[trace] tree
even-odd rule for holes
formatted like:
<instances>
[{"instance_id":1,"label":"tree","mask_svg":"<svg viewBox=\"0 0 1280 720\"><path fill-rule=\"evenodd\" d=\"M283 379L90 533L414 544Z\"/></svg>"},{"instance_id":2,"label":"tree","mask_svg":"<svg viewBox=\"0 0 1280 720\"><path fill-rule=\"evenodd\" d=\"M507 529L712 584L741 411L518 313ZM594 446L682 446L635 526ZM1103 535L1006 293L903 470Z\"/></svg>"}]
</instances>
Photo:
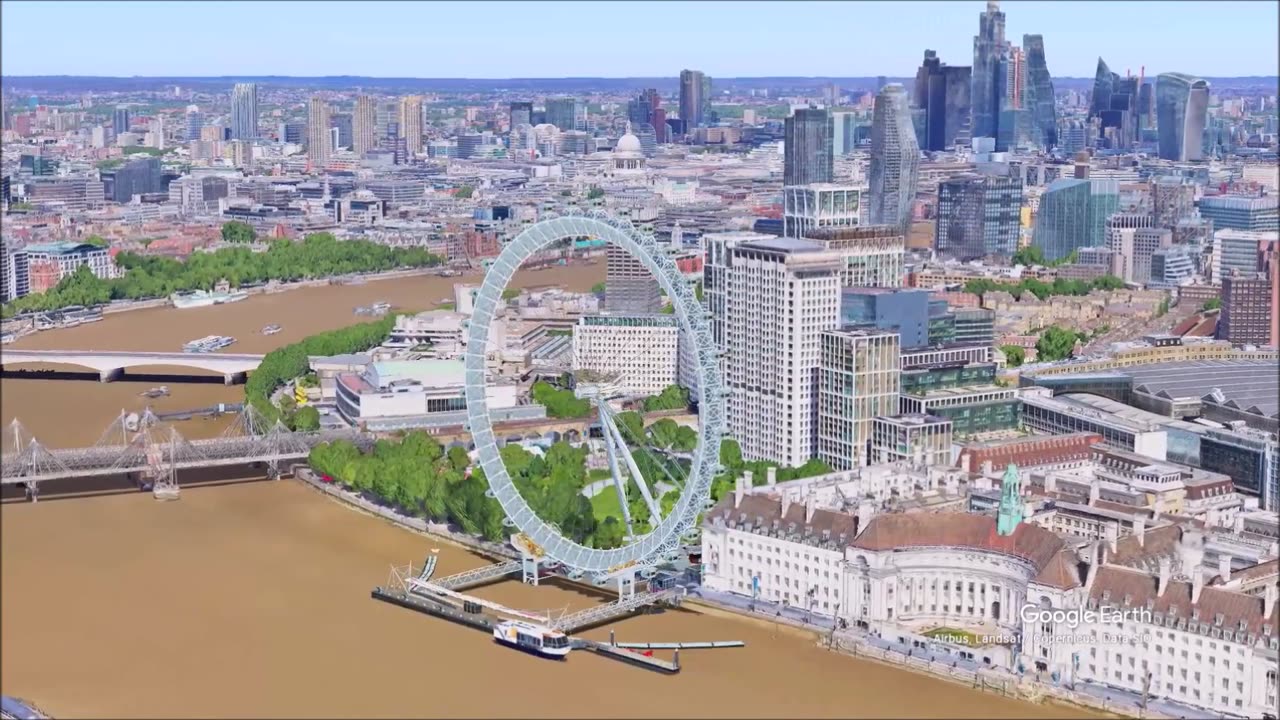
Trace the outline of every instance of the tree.
<instances>
[{"instance_id":1,"label":"tree","mask_svg":"<svg viewBox=\"0 0 1280 720\"><path fill-rule=\"evenodd\" d=\"M230 221L223 224L221 230L221 236L223 241L231 243L253 243L257 238L256 233L250 225L244 222L238 221Z\"/></svg>"},{"instance_id":2,"label":"tree","mask_svg":"<svg viewBox=\"0 0 1280 720\"><path fill-rule=\"evenodd\" d=\"M652 412L687 408L689 404L689 395L688 390L678 385L672 385L667 387L658 395L646 398L641 402L645 412Z\"/></svg>"},{"instance_id":3,"label":"tree","mask_svg":"<svg viewBox=\"0 0 1280 720\"><path fill-rule=\"evenodd\" d=\"M589 200L594 200L603 197L605 193L602 188L593 185L589 189L586 198Z\"/></svg>"},{"instance_id":4,"label":"tree","mask_svg":"<svg viewBox=\"0 0 1280 720\"><path fill-rule=\"evenodd\" d=\"M1092 287L1099 290L1115 290L1123 288L1125 284L1123 280L1113 275L1104 275L1093 280Z\"/></svg>"},{"instance_id":5,"label":"tree","mask_svg":"<svg viewBox=\"0 0 1280 720\"><path fill-rule=\"evenodd\" d=\"M603 295L606 291L606 284L603 282L599 282L591 287L591 293L598 295Z\"/></svg>"},{"instance_id":6,"label":"tree","mask_svg":"<svg viewBox=\"0 0 1280 720\"><path fill-rule=\"evenodd\" d=\"M1033 245L1029 245L1017 249L1012 257L1012 263L1027 266L1043 266L1045 263L1043 252L1038 246Z\"/></svg>"},{"instance_id":7,"label":"tree","mask_svg":"<svg viewBox=\"0 0 1280 720\"><path fill-rule=\"evenodd\" d=\"M1041 333L1036 345L1038 360L1049 361L1064 359L1070 357L1073 349L1078 338L1076 333L1056 326L1050 326Z\"/></svg>"},{"instance_id":8,"label":"tree","mask_svg":"<svg viewBox=\"0 0 1280 720\"><path fill-rule=\"evenodd\" d=\"M654 444L657 448L667 449L671 448L675 443L677 439L680 426L673 420L669 418L663 418L648 426L648 433Z\"/></svg>"},{"instance_id":9,"label":"tree","mask_svg":"<svg viewBox=\"0 0 1280 720\"><path fill-rule=\"evenodd\" d=\"M1025 349L1016 345L1004 345L999 348L1006 358L1008 367L1015 368L1021 366L1025 360Z\"/></svg>"},{"instance_id":10,"label":"tree","mask_svg":"<svg viewBox=\"0 0 1280 720\"><path fill-rule=\"evenodd\" d=\"M458 199L467 199L471 198L474 192L474 188L469 185L463 185L454 193L454 197Z\"/></svg>"},{"instance_id":11,"label":"tree","mask_svg":"<svg viewBox=\"0 0 1280 720\"><path fill-rule=\"evenodd\" d=\"M293 416L293 429L300 431L311 431L318 430L320 426L320 415L317 409L311 406L307 406L299 409Z\"/></svg>"},{"instance_id":12,"label":"tree","mask_svg":"<svg viewBox=\"0 0 1280 720\"><path fill-rule=\"evenodd\" d=\"M447 455L450 466L456 471L461 472L465 471L471 462L468 453L463 447L457 446L453 446L449 448Z\"/></svg>"},{"instance_id":13,"label":"tree","mask_svg":"<svg viewBox=\"0 0 1280 720\"><path fill-rule=\"evenodd\" d=\"M1220 309L1221 305L1221 299L1215 297L1207 300L1201 305L1201 310L1205 312Z\"/></svg>"},{"instance_id":14,"label":"tree","mask_svg":"<svg viewBox=\"0 0 1280 720\"><path fill-rule=\"evenodd\" d=\"M559 389L543 381L538 381L532 386L531 393L534 401L546 407L549 416L555 418L579 418L588 417L591 412L590 403L586 400L577 398L572 391Z\"/></svg>"}]
</instances>

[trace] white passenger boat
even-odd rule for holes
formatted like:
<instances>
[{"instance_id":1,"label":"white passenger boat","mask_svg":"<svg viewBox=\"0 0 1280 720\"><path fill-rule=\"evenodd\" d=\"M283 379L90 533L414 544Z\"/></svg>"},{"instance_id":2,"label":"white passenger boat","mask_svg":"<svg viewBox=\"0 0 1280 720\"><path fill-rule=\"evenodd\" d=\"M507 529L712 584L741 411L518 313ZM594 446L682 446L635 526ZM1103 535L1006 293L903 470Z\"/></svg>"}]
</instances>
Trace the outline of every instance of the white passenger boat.
<instances>
[{"instance_id":1,"label":"white passenger boat","mask_svg":"<svg viewBox=\"0 0 1280 720\"><path fill-rule=\"evenodd\" d=\"M563 660L569 653L571 649L569 638L564 633L541 625L515 620L502 621L494 627L493 633L495 640L501 643L539 656Z\"/></svg>"},{"instance_id":2,"label":"white passenger boat","mask_svg":"<svg viewBox=\"0 0 1280 720\"><path fill-rule=\"evenodd\" d=\"M233 303L238 302L247 298L247 293L242 291L212 292L200 290L188 293L176 293L170 296L170 300L175 308L185 309Z\"/></svg>"},{"instance_id":3,"label":"white passenger boat","mask_svg":"<svg viewBox=\"0 0 1280 720\"><path fill-rule=\"evenodd\" d=\"M282 329L281 325L275 324L270 324L266 326L261 331L263 335L273 335L279 333Z\"/></svg>"}]
</instances>

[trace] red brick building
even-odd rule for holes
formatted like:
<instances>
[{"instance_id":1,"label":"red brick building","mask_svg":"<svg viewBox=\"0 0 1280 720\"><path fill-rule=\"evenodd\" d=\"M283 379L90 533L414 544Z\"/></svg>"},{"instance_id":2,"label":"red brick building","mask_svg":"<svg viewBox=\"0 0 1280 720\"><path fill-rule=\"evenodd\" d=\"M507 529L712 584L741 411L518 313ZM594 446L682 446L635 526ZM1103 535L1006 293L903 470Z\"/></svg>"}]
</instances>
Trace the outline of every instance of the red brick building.
<instances>
[{"instance_id":1,"label":"red brick building","mask_svg":"<svg viewBox=\"0 0 1280 720\"><path fill-rule=\"evenodd\" d=\"M961 450L957 461L960 467L969 472L981 472L984 463L990 462L993 471L1000 472L1011 463L1021 468L1086 462L1089 458L1092 446L1102 441L1102 437L1095 433L1082 432L1062 435L1039 435L1003 440L970 443Z\"/></svg>"}]
</instances>

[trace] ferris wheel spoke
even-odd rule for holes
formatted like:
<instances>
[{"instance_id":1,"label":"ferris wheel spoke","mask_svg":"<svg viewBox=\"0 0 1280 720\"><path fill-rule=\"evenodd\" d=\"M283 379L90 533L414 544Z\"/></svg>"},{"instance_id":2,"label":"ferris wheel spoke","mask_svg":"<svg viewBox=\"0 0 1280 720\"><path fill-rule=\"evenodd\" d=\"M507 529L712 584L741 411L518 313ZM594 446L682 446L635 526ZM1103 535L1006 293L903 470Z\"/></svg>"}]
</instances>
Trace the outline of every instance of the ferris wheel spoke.
<instances>
[{"instance_id":1,"label":"ferris wheel spoke","mask_svg":"<svg viewBox=\"0 0 1280 720\"><path fill-rule=\"evenodd\" d=\"M607 434L612 436L613 440L617 444L618 452L623 458L651 514L651 520L650 525L656 527L662 517L659 507L655 501L649 488L632 455L629 451L625 440L613 420L611 413L607 408L607 404L601 403L599 407L599 414L602 426ZM610 441L606 437L606 442Z\"/></svg>"},{"instance_id":2,"label":"ferris wheel spoke","mask_svg":"<svg viewBox=\"0 0 1280 720\"><path fill-rule=\"evenodd\" d=\"M634 536L634 528L627 500L624 479L618 465L617 453L606 431L605 440L606 452L612 481L618 495L619 503L628 536ZM602 428L604 427L603 414L602 416Z\"/></svg>"}]
</instances>

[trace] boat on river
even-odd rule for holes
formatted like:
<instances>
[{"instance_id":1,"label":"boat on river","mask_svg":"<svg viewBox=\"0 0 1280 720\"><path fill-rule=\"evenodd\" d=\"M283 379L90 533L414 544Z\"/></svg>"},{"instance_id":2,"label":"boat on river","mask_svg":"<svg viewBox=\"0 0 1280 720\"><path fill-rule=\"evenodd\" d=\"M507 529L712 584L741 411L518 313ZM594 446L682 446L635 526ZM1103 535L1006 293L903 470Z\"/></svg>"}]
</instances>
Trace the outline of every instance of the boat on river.
<instances>
[{"instance_id":1,"label":"boat on river","mask_svg":"<svg viewBox=\"0 0 1280 720\"><path fill-rule=\"evenodd\" d=\"M569 638L562 632L544 626L517 620L509 620L498 623L494 628L493 637L500 643L538 656L556 659L564 659L569 653L571 649Z\"/></svg>"},{"instance_id":2,"label":"boat on river","mask_svg":"<svg viewBox=\"0 0 1280 720\"><path fill-rule=\"evenodd\" d=\"M278 324L270 324L262 328L261 333L268 336L273 335L278 333L282 330L282 326Z\"/></svg>"},{"instance_id":3,"label":"boat on river","mask_svg":"<svg viewBox=\"0 0 1280 720\"><path fill-rule=\"evenodd\" d=\"M242 301L248 297L247 293L241 290L217 292L198 290L193 292L181 293L175 293L169 297L174 308L185 309L227 304Z\"/></svg>"},{"instance_id":4,"label":"boat on river","mask_svg":"<svg viewBox=\"0 0 1280 720\"><path fill-rule=\"evenodd\" d=\"M234 344L236 341L235 337L211 335L184 344L183 348L183 352L190 353L207 353L216 351Z\"/></svg>"}]
</instances>

